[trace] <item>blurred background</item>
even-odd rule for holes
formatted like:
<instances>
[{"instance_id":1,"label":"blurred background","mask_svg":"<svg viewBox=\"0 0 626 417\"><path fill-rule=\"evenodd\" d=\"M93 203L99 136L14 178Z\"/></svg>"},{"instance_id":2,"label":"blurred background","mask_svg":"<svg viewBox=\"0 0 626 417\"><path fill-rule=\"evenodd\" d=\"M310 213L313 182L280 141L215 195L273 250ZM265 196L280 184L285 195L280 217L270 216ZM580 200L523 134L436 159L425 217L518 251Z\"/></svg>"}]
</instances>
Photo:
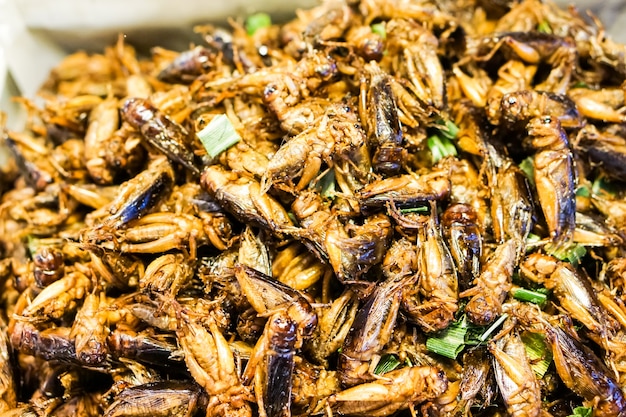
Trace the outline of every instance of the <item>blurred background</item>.
<instances>
[{"instance_id":1,"label":"blurred background","mask_svg":"<svg viewBox=\"0 0 626 417\"><path fill-rule=\"evenodd\" d=\"M196 23L223 23L230 16L245 16L259 11L270 12L275 21L285 20L292 17L296 8L309 8L319 4L320 0L230 0L223 2L200 0L179 0L175 3L170 0L0 0L0 110L10 113L9 126L13 128L22 124L16 105L9 98L16 95L33 96L52 68L67 53L80 49L101 52L104 46L112 44L120 31L126 33L130 43L139 50L146 50L155 45L178 50L187 49L190 40L200 40L191 30ZM572 4L582 11L588 9L597 15L615 40L626 43L626 0L557 0L562 7Z\"/></svg>"}]
</instances>

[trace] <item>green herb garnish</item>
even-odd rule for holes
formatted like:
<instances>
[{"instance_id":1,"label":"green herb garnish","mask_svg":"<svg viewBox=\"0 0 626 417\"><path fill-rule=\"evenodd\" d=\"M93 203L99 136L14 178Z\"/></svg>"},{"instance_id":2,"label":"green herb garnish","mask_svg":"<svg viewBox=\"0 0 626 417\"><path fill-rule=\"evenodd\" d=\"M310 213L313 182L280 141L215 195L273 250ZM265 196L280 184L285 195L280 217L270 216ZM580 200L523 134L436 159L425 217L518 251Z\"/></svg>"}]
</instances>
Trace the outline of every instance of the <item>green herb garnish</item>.
<instances>
[{"instance_id":1,"label":"green herb garnish","mask_svg":"<svg viewBox=\"0 0 626 417\"><path fill-rule=\"evenodd\" d=\"M230 121L227 116L223 114L219 114L212 119L207 126L197 133L198 138L202 143L208 154L213 158L240 141L241 139L239 135Z\"/></svg>"},{"instance_id":2,"label":"green herb garnish","mask_svg":"<svg viewBox=\"0 0 626 417\"><path fill-rule=\"evenodd\" d=\"M531 184L535 184L534 165L533 159L532 157L528 157L522 161L519 165L520 168L524 173Z\"/></svg>"},{"instance_id":3,"label":"green herb garnish","mask_svg":"<svg viewBox=\"0 0 626 417\"><path fill-rule=\"evenodd\" d=\"M456 359L457 355L465 348L465 337L468 330L468 326L465 316L460 321L452 323L448 328L427 339L426 344L427 349L432 352L452 359Z\"/></svg>"},{"instance_id":4,"label":"green herb garnish","mask_svg":"<svg viewBox=\"0 0 626 417\"><path fill-rule=\"evenodd\" d=\"M574 413L567 417L592 417L593 413L593 409L589 407L586 407L580 406L575 408L574 408L573 412Z\"/></svg>"},{"instance_id":5,"label":"green herb garnish","mask_svg":"<svg viewBox=\"0 0 626 417\"><path fill-rule=\"evenodd\" d=\"M257 13L248 16L245 22L245 27L248 35L252 35L259 29L271 26L272 24L271 17L266 13L261 12Z\"/></svg>"},{"instance_id":6,"label":"green herb garnish","mask_svg":"<svg viewBox=\"0 0 626 417\"><path fill-rule=\"evenodd\" d=\"M378 34L381 38L386 39L386 29L384 23L380 22L382 23L376 23L371 25L371 29L373 33Z\"/></svg>"},{"instance_id":7,"label":"green herb garnish","mask_svg":"<svg viewBox=\"0 0 626 417\"><path fill-rule=\"evenodd\" d=\"M531 363L531 367L538 376L541 379L545 374L552 361L552 353L545 343L545 337L543 334L527 332L520 335L528 357Z\"/></svg>"},{"instance_id":8,"label":"green herb garnish","mask_svg":"<svg viewBox=\"0 0 626 417\"><path fill-rule=\"evenodd\" d=\"M511 292L514 298L524 302L528 302L542 306L546 303L547 299L547 294L541 292L530 290L524 288L516 287Z\"/></svg>"},{"instance_id":9,"label":"green herb garnish","mask_svg":"<svg viewBox=\"0 0 626 417\"><path fill-rule=\"evenodd\" d=\"M374 371L375 374L380 375L392 371L402 364L398 359L396 355L390 354L384 354L380 359Z\"/></svg>"}]
</instances>

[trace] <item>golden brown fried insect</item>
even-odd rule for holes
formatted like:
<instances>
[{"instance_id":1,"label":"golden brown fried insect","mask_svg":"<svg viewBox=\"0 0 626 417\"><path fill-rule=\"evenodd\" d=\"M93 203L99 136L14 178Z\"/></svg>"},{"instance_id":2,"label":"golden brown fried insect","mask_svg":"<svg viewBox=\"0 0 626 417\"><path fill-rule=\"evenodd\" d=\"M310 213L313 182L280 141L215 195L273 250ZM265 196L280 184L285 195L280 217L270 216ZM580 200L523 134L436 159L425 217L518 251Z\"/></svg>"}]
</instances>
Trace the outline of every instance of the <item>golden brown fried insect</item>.
<instances>
[{"instance_id":1,"label":"golden brown fried insect","mask_svg":"<svg viewBox=\"0 0 626 417\"><path fill-rule=\"evenodd\" d=\"M417 234L417 284L413 290L405 289L403 296L403 308L409 319L419 325L426 332L433 332L444 329L454 320L454 316L458 308L458 280L457 273L453 258L448 247L443 238L440 227L436 204L432 201L430 206L431 212L427 219L420 219Z\"/></svg>"},{"instance_id":2,"label":"golden brown fried insect","mask_svg":"<svg viewBox=\"0 0 626 417\"><path fill-rule=\"evenodd\" d=\"M462 292L459 297L472 297L467 304L465 310L469 320L475 324L486 325L494 321L502 312L502 305L512 285L512 279L513 271L517 261L516 250L517 244L514 239L509 239L498 247L491 255L484 266L480 275L475 281L473 287Z\"/></svg>"},{"instance_id":3,"label":"golden brown fried insect","mask_svg":"<svg viewBox=\"0 0 626 417\"><path fill-rule=\"evenodd\" d=\"M250 223L279 233L282 228L293 226L292 222L281 204L266 193L262 193L261 187L258 182L248 178L239 176L218 166L208 166L203 173L201 181L204 188L221 204L223 208L244 223Z\"/></svg>"},{"instance_id":4,"label":"golden brown fried insect","mask_svg":"<svg viewBox=\"0 0 626 417\"><path fill-rule=\"evenodd\" d=\"M373 150L373 157L372 164L375 170L389 176L399 173L406 156L406 151L402 146L403 137L394 95L391 86L390 75L379 69L381 68L373 61L367 64L364 68L369 77L369 88L367 94L367 118L361 120L367 120L368 141ZM362 83L367 81L362 79ZM361 99L362 103L366 100Z\"/></svg>"},{"instance_id":5,"label":"golden brown fried insect","mask_svg":"<svg viewBox=\"0 0 626 417\"><path fill-rule=\"evenodd\" d=\"M317 309L318 320L318 324L311 338L306 340L304 348L314 362L321 364L327 364L327 359L340 349L350 330L356 317L359 305L355 294L347 289L344 293L334 300L330 306L321 307Z\"/></svg>"},{"instance_id":6,"label":"golden brown fried insect","mask_svg":"<svg viewBox=\"0 0 626 417\"><path fill-rule=\"evenodd\" d=\"M457 273L459 286L461 290L469 289L469 284L476 279L477 279L480 273L480 264L482 256L482 236L481 231L477 223L477 217L472 207L466 204L454 204L449 206L443 213L441 219L442 229L452 256L455 262Z\"/></svg>"},{"instance_id":7,"label":"golden brown fried insect","mask_svg":"<svg viewBox=\"0 0 626 417\"><path fill-rule=\"evenodd\" d=\"M130 387L125 389L117 395L115 400L107 409L103 415L107 417L120 417L125 416L140 417L159 416L192 417L206 400L198 386L192 383L176 381L167 381L165 382L156 382Z\"/></svg>"},{"instance_id":8,"label":"golden brown fried insect","mask_svg":"<svg viewBox=\"0 0 626 417\"><path fill-rule=\"evenodd\" d=\"M356 193L362 213L367 214L382 209L387 203L392 202L399 208L414 207L422 203L433 200L442 200L448 196L450 189L450 182L447 177L447 173L442 170L421 175L415 174L407 174L371 182Z\"/></svg>"},{"instance_id":9,"label":"golden brown fried insect","mask_svg":"<svg viewBox=\"0 0 626 417\"><path fill-rule=\"evenodd\" d=\"M553 245L558 248L571 244L575 227L575 214L576 210L575 191L576 182L573 157L567 136L556 119L548 116L531 119L527 127L531 144L537 151L534 157L534 168L535 183L540 205L547 223Z\"/></svg>"},{"instance_id":10,"label":"golden brown fried insect","mask_svg":"<svg viewBox=\"0 0 626 417\"><path fill-rule=\"evenodd\" d=\"M236 371L233 353L221 332L213 320L208 320L208 329L181 312L179 314L178 341L184 353L185 362L189 371L194 379L210 396L207 408L207 416L232 416L251 417L252 413L249 403L252 399L246 388L242 385Z\"/></svg>"},{"instance_id":11,"label":"golden brown fried insect","mask_svg":"<svg viewBox=\"0 0 626 417\"><path fill-rule=\"evenodd\" d=\"M380 358L380 352L382 348L390 339L395 326L401 299L403 286L415 280L412 276L390 276L386 281L376 287L370 297L357 313L353 323L345 339L338 359L337 370L342 386L349 387L364 383L375 379L374 369Z\"/></svg>"},{"instance_id":12,"label":"golden brown fried insect","mask_svg":"<svg viewBox=\"0 0 626 417\"><path fill-rule=\"evenodd\" d=\"M526 354L525 346L516 331L510 329L504 329L507 333L499 337L497 341L491 342L488 346L493 357L494 375L510 416L539 416L541 411L542 400L539 382L536 378Z\"/></svg>"},{"instance_id":13,"label":"golden brown fried insect","mask_svg":"<svg viewBox=\"0 0 626 417\"><path fill-rule=\"evenodd\" d=\"M403 368L383 374L379 380L354 386L329 397L328 401L332 409L341 415L352 416L389 416L398 411L437 397L445 391L448 383L444 373L437 368L428 366L420 367L415 366Z\"/></svg>"},{"instance_id":14,"label":"golden brown fried insect","mask_svg":"<svg viewBox=\"0 0 626 417\"><path fill-rule=\"evenodd\" d=\"M620 416L626 414L626 399L620 387L612 377L611 372L589 347L585 346L578 340L559 327L549 324L545 324L546 340L552 350L557 373L565 385L594 406L595 414L599 416Z\"/></svg>"},{"instance_id":15,"label":"golden brown fried insect","mask_svg":"<svg viewBox=\"0 0 626 417\"><path fill-rule=\"evenodd\" d=\"M192 173L196 175L200 175L200 170L197 168L193 153L188 142L188 132L181 126L162 113L147 100L138 98L127 100L124 104L122 111L122 116L124 120L136 129L139 130L144 138L168 157L184 166Z\"/></svg>"}]
</instances>

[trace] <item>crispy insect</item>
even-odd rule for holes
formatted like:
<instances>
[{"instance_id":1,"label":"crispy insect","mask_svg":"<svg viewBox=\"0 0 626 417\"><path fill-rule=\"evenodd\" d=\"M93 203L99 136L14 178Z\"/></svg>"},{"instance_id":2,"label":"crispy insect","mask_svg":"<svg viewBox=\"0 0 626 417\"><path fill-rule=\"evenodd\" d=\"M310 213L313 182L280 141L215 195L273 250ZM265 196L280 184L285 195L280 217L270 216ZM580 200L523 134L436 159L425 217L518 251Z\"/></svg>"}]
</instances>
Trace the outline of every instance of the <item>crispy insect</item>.
<instances>
[{"instance_id":1,"label":"crispy insect","mask_svg":"<svg viewBox=\"0 0 626 417\"><path fill-rule=\"evenodd\" d=\"M168 157L173 159L176 162L180 163L196 175L201 174L196 165L192 151L190 150L187 137L188 133L185 129L162 113L147 100L138 98L127 100L124 104L122 111L122 116L124 120L140 131L144 138Z\"/></svg>"},{"instance_id":2,"label":"crispy insect","mask_svg":"<svg viewBox=\"0 0 626 417\"><path fill-rule=\"evenodd\" d=\"M368 415L373 416L389 416L398 411L437 397L443 393L447 387L448 382L443 371L430 366L419 367L415 366L403 368L385 374L377 381L361 384L332 395L327 399L332 409L341 415L354 416Z\"/></svg>"}]
</instances>

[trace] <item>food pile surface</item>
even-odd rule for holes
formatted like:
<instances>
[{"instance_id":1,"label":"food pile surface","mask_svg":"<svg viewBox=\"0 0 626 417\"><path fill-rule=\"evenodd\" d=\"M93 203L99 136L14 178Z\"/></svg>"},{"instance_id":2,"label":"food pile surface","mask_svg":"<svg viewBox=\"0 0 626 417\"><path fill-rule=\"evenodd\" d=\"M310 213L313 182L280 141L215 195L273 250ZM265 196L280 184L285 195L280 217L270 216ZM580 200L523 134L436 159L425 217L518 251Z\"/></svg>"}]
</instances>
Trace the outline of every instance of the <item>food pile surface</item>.
<instances>
[{"instance_id":1,"label":"food pile surface","mask_svg":"<svg viewBox=\"0 0 626 417\"><path fill-rule=\"evenodd\" d=\"M13 158L0 171L0 274L2 318L0 337L0 416L384 416L397 415L450 416L626 416L626 348L626 177L625 46L613 42L593 15L541 1L454 0L444 1L364 0L360 2L328 1L279 26L263 13L223 26L199 26L197 44L182 52L155 47L141 58L123 37L99 54L73 53L54 69L36 100L20 98L29 115L24 131L8 131L0 115L0 138Z\"/></svg>"}]
</instances>

